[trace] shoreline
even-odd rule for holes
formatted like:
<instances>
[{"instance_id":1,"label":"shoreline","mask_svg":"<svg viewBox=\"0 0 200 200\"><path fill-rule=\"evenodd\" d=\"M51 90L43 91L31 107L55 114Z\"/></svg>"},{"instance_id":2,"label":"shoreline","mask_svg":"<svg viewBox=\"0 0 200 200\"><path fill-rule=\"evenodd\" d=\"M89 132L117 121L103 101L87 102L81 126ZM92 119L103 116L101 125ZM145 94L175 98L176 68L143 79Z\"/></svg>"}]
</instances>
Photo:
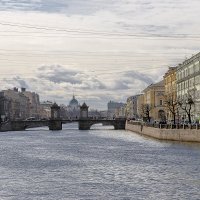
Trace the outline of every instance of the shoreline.
<instances>
[{"instance_id":1,"label":"shoreline","mask_svg":"<svg viewBox=\"0 0 200 200\"><path fill-rule=\"evenodd\" d=\"M200 129L167 129L161 128L149 127L145 125L140 125L135 123L126 122L126 126L125 129L139 134L142 135L157 139L162 140L171 141L190 142L196 142L200 143Z\"/></svg>"}]
</instances>

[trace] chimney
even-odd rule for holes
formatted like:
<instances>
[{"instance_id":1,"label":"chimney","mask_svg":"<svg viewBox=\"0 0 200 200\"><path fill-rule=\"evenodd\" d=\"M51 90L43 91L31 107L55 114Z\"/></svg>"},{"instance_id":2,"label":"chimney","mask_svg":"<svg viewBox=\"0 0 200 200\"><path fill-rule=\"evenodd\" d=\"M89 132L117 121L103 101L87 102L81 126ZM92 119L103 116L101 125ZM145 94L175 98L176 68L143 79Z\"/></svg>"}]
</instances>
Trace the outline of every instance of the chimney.
<instances>
[{"instance_id":1,"label":"chimney","mask_svg":"<svg viewBox=\"0 0 200 200\"><path fill-rule=\"evenodd\" d=\"M18 88L15 87L12 89L16 92L18 92Z\"/></svg>"},{"instance_id":2,"label":"chimney","mask_svg":"<svg viewBox=\"0 0 200 200\"><path fill-rule=\"evenodd\" d=\"M26 92L26 88L21 88L21 92Z\"/></svg>"}]
</instances>

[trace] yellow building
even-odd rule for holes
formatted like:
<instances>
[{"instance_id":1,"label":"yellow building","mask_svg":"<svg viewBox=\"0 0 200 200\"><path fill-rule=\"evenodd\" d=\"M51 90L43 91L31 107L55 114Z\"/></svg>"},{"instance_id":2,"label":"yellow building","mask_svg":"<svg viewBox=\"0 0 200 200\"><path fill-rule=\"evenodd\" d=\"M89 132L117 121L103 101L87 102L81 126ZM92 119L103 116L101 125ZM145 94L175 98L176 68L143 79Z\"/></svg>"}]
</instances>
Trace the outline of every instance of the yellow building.
<instances>
[{"instance_id":1,"label":"yellow building","mask_svg":"<svg viewBox=\"0 0 200 200\"><path fill-rule=\"evenodd\" d=\"M166 108L165 108L167 120L171 121L172 119L173 121L173 117L172 113L174 108L176 111L177 98L176 83L177 85L176 78L176 72L177 68L175 67L169 67L168 71L167 71L163 77L164 78L165 94L165 100Z\"/></svg>"},{"instance_id":2,"label":"yellow building","mask_svg":"<svg viewBox=\"0 0 200 200\"><path fill-rule=\"evenodd\" d=\"M141 108L144 103L144 96L142 93L139 97L138 95L137 102L137 113L139 118L142 119L143 115Z\"/></svg>"},{"instance_id":3,"label":"yellow building","mask_svg":"<svg viewBox=\"0 0 200 200\"><path fill-rule=\"evenodd\" d=\"M163 80L159 82L154 84L149 85L146 89L143 90L144 96L144 104L142 105L149 105L150 109L150 111L149 113L151 118L151 122L158 121L165 121L166 119L165 113L164 100L164 90L165 92L164 84L164 80Z\"/></svg>"}]
</instances>

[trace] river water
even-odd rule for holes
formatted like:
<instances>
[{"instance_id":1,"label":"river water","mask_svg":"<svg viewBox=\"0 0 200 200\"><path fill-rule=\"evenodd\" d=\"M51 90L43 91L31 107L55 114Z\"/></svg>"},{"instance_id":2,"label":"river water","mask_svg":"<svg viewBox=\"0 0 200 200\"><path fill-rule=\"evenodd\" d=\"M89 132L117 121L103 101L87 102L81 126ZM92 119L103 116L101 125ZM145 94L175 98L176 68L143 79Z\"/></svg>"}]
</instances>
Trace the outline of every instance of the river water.
<instances>
[{"instance_id":1,"label":"river water","mask_svg":"<svg viewBox=\"0 0 200 200\"><path fill-rule=\"evenodd\" d=\"M149 138L146 138L128 131L115 130L111 130L112 127L92 126L93 130L85 131L81 131L77 130L77 124L67 124L62 131L53 132L43 128L19 132L12 132L0 133L0 200L16 199L23 200L34 200L43 199L51 200L72 199L93 200L97 199L102 200L131 200L129 199L138 200L170 200L174 199L187 200L195 200L200 199L200 146L197 144L170 142L163 142Z\"/></svg>"}]
</instances>

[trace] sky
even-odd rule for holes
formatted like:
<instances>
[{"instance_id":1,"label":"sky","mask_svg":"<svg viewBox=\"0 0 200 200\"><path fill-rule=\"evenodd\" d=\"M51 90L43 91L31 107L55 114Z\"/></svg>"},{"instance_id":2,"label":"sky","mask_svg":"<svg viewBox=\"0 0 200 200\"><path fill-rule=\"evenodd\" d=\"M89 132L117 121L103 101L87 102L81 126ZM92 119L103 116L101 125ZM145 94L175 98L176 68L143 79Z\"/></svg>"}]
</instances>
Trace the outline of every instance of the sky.
<instances>
[{"instance_id":1,"label":"sky","mask_svg":"<svg viewBox=\"0 0 200 200\"><path fill-rule=\"evenodd\" d=\"M200 40L199 12L200 4L199 0L117 0L0 0L0 90L19 87L24 87L39 94L41 101L48 100L67 105L74 94L80 103L86 102L92 108L104 110L110 100L121 102L125 102L127 97L141 93L143 89L150 84L161 80L168 67L174 67L186 59L199 52Z\"/></svg>"}]
</instances>

